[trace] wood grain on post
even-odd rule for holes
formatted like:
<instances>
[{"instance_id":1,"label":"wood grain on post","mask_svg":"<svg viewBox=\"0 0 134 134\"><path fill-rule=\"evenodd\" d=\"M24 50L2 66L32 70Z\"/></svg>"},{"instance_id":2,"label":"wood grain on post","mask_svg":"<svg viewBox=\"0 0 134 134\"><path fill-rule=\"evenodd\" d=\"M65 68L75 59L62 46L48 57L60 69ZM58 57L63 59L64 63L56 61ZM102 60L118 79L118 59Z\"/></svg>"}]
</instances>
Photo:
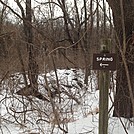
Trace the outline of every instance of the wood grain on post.
<instances>
[{"instance_id":1,"label":"wood grain on post","mask_svg":"<svg viewBox=\"0 0 134 134\"><path fill-rule=\"evenodd\" d=\"M99 92L100 90L99 97L99 134L108 134L108 99L109 87L109 83L110 79L109 70L100 70L99 73ZM102 53L104 53L109 52L110 40L104 40L103 44L100 45L102 45L101 52Z\"/></svg>"}]
</instances>

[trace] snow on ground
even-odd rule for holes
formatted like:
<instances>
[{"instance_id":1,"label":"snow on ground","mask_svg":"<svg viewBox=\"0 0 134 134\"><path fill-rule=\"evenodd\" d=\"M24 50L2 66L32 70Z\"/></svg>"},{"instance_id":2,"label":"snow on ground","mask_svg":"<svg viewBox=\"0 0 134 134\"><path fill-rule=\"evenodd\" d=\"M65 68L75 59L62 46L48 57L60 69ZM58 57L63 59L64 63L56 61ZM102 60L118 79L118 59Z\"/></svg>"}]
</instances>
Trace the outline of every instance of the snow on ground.
<instances>
[{"instance_id":1,"label":"snow on ground","mask_svg":"<svg viewBox=\"0 0 134 134\"><path fill-rule=\"evenodd\" d=\"M4 81L0 86L2 91L0 95L1 111L1 121L0 134L28 134L32 133L47 134L63 134L62 130L59 130L53 119L53 115L52 108L50 104L39 100L36 98L32 98L32 102L17 95L14 93L22 87L24 87L22 74L21 76L20 73L16 73L9 79ZM63 113L62 115L63 119L66 119L66 122L64 122L64 126L61 122L61 127L64 127L68 131L68 134L98 134L99 107L99 91L95 89L97 89L96 73L92 72L92 74L89 78L89 86L84 85L83 82L84 75L84 71L80 69L80 70L73 69L67 70L62 69L62 70L58 69L57 72L59 84L61 85L61 89L70 93L74 95L81 103L77 104L74 100L70 100L69 96L62 94L63 99L61 104L58 104L58 102L56 99L55 102L57 107L55 108L60 108ZM134 134L134 128L133 123L131 123L126 119L121 118L121 120L112 116L112 110L109 115L109 123L108 134ZM55 73L56 72L52 71L46 75L48 80L49 87L56 86L56 78ZM39 83L39 89L42 93L46 94L46 90L44 90L45 74L40 74L38 79ZM25 117L27 122L23 123L24 115L25 112L21 113L24 109L27 110ZM109 98L109 108L111 107L112 103ZM122 121L126 128L125 130L120 122ZM44 121L45 119L49 121L54 121L50 123ZM24 108L22 101L26 106ZM111 91L111 98L113 95ZM43 118L44 120L39 120Z\"/></svg>"}]
</instances>

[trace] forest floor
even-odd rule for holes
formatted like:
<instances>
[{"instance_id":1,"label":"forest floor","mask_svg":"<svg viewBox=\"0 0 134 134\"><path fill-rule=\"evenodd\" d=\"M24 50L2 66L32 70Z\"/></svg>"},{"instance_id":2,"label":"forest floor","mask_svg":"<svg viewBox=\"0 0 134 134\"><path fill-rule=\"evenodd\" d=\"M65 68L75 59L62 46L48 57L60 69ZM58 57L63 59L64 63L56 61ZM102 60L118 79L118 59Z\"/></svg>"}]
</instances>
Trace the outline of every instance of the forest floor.
<instances>
[{"instance_id":1,"label":"forest floor","mask_svg":"<svg viewBox=\"0 0 134 134\"><path fill-rule=\"evenodd\" d=\"M92 71L89 77L89 82L87 87L84 83L84 70L80 69L74 69L57 69L57 74L61 91L62 91L61 96L62 100L59 104L58 96L53 100L56 110L60 120L60 124L58 126L55 116L54 110L51 103L45 102L36 98L32 96L28 98L17 95L16 92L17 91L24 86L24 82L22 74L20 72L12 74L8 79L3 80L0 86L1 91L0 96L0 106L1 118L0 123L1 121L0 133L5 134L64 134L63 130L70 134L98 134L99 109L99 90L97 90L97 79L96 72ZM112 117L113 108L109 113L109 119L108 134L133 134L134 130L134 123L129 121L128 119ZM47 74L41 73L38 78L39 88L40 92L47 97L45 88L45 76L47 76L48 83L49 87L53 90L57 86L56 79L55 71L51 71ZM109 110L112 105L111 97L113 100L113 91L109 90L110 95L109 96ZM71 97L74 95L75 99Z\"/></svg>"}]
</instances>

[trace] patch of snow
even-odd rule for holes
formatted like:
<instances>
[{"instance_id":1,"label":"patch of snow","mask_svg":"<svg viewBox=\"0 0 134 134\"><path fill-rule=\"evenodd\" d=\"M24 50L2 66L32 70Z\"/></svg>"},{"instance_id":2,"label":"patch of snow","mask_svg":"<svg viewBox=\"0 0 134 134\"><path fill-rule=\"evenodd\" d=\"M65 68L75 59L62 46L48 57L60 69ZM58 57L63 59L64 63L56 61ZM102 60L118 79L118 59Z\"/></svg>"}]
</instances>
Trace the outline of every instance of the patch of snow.
<instances>
[{"instance_id":1,"label":"patch of snow","mask_svg":"<svg viewBox=\"0 0 134 134\"><path fill-rule=\"evenodd\" d=\"M53 134L61 134L63 133L59 128L55 121L52 106L50 103L41 101L36 98L32 97L26 98L22 98L21 96L14 94L17 90L24 86L23 76L19 73L14 74L8 79L2 82L1 87L2 91L0 95L1 115L1 125L0 134L28 134L32 133L47 134L51 134L53 130ZM64 120L64 126L61 122L60 127L68 130L68 134L98 134L99 107L99 90L97 90L97 83L96 74L93 72L91 72L91 76L89 76L89 86L87 87L84 83L84 71L80 69L79 70L73 69L68 70L62 69L63 70L57 69L57 73L60 86L61 90L68 92L77 98L81 103L77 104L75 101L70 99L69 96L63 93L61 94L62 102L58 104L58 98L54 99L55 104L57 109L61 109L60 117ZM109 115L109 121L108 134L126 134L122 124L119 118L112 117L112 109ZM47 72L46 76L48 80L49 87L52 89L54 85L56 88L56 76L54 71L52 71L48 73ZM44 95L48 92L45 89L45 74L40 74L38 78L39 89ZM129 124L128 120L121 118L126 128L127 134L134 134L134 124ZM111 97L113 100L113 94L111 91L109 99L109 109L112 105ZM25 116L24 114L23 110L27 110ZM24 124L24 117L27 120ZM15 122L18 121L19 123Z\"/></svg>"}]
</instances>

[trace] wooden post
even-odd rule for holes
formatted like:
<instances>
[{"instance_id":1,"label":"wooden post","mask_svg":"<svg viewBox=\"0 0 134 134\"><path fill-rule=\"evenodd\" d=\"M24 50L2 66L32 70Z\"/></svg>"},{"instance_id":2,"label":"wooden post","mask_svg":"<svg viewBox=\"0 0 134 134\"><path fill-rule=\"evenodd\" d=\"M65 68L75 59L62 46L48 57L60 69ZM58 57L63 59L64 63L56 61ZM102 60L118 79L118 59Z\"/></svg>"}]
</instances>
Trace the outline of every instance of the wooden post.
<instances>
[{"instance_id":1,"label":"wooden post","mask_svg":"<svg viewBox=\"0 0 134 134\"><path fill-rule=\"evenodd\" d=\"M103 70L99 71L99 89L100 93L99 94L99 134L108 134L108 99L109 87L109 83L110 79L109 70ZM110 51L108 50L110 43L109 45L109 41L103 40L106 42L103 42L102 47L101 53L106 53Z\"/></svg>"}]
</instances>

